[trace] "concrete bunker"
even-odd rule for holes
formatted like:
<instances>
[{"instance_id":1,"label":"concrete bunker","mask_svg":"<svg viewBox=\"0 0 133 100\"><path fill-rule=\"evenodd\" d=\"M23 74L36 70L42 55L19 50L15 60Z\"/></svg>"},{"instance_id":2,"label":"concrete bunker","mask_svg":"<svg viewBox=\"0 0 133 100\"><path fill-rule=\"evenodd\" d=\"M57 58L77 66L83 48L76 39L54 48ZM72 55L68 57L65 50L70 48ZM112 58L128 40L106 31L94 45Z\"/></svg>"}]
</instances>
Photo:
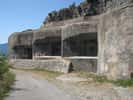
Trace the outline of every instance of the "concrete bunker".
<instances>
[{"instance_id":1,"label":"concrete bunker","mask_svg":"<svg viewBox=\"0 0 133 100\"><path fill-rule=\"evenodd\" d=\"M41 68L50 69L56 71L61 71L63 72L69 69L69 62L71 62L74 70L81 70L89 72L96 72L100 75L105 75L111 79L125 79L133 77L133 27L133 0L100 0L101 2L100 6L103 11L98 14L100 15L94 16L80 16L79 18L75 18L71 20L67 20L51 22L45 23L40 29L32 31L19 32L12 35L9 39L9 45L11 50L10 54L11 58L16 58L18 54L19 59L15 59L16 62L12 63L17 66L22 64L26 67L30 67L29 65L33 67L38 66ZM31 54L34 59L28 60L29 64L27 64L26 60L22 59L31 58ZM42 59L37 61L36 58ZM47 57L50 56L50 59L47 59ZM54 56L59 56L58 59ZM60 18L56 16L55 18ZM26 50L23 54L22 52ZM29 54L28 56L28 52L30 52ZM55 15L57 14L52 14ZM98 67L97 65L98 62ZM32 50L32 54L31 53Z\"/></svg>"}]
</instances>

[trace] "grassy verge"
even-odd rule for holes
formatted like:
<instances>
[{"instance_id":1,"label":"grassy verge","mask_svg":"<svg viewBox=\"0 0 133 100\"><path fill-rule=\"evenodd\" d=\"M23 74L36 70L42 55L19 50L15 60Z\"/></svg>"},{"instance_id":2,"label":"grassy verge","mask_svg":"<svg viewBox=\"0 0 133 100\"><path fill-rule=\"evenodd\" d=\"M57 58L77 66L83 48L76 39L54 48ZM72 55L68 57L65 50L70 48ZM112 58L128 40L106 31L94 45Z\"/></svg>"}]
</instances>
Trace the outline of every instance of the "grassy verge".
<instances>
[{"instance_id":1,"label":"grassy verge","mask_svg":"<svg viewBox=\"0 0 133 100\"><path fill-rule=\"evenodd\" d=\"M7 59L5 59L2 57L0 57L0 100L4 100L2 99L6 96L10 89L10 86L14 83L15 77L15 75L9 71L9 66L6 60Z\"/></svg>"},{"instance_id":2,"label":"grassy verge","mask_svg":"<svg viewBox=\"0 0 133 100\"><path fill-rule=\"evenodd\" d=\"M133 79L123 80L108 80L106 76L100 76L93 73L83 72L72 72L74 73L79 77L85 78L88 79L88 83L90 83L90 79L93 79L91 80L93 84L94 83L98 83L103 84L110 83L117 86L128 87L133 87ZM26 70L22 69L20 70L22 71L32 72L34 74L35 73L37 75L41 75L41 76L49 81L52 81L56 79L56 77L61 76L59 75L63 75L63 73L50 71L41 69L36 69L30 70L32 69L28 70L30 69L24 69ZM16 68L15 70L17 70ZM21 69L17 69L19 70Z\"/></svg>"},{"instance_id":3,"label":"grassy verge","mask_svg":"<svg viewBox=\"0 0 133 100\"><path fill-rule=\"evenodd\" d=\"M77 72L77 75L80 77L90 79L90 78L94 81L92 82L104 84L104 83L107 84L105 83L110 83L117 86L128 87L133 87L133 79L123 80L108 80L106 76L100 76L93 73L83 72ZM35 69L37 70L28 70L34 73L38 74L42 76L44 76L45 79L50 80L55 80L56 78L57 77L61 75L63 75L63 73L50 71L46 70L41 70Z\"/></svg>"},{"instance_id":4,"label":"grassy verge","mask_svg":"<svg viewBox=\"0 0 133 100\"><path fill-rule=\"evenodd\" d=\"M8 72L3 75L3 79L1 80L0 81L0 100L3 100L4 97L7 96L10 89L10 86L13 85L15 77L15 75L13 73L9 72Z\"/></svg>"},{"instance_id":5,"label":"grassy verge","mask_svg":"<svg viewBox=\"0 0 133 100\"><path fill-rule=\"evenodd\" d=\"M108 80L106 76L100 76L92 73L84 72L79 72L78 75L79 77L83 77L88 79L91 78L92 78L93 81L96 82L103 84L104 83L109 83L113 84L117 86L128 87L133 87L133 79L121 80Z\"/></svg>"},{"instance_id":6,"label":"grassy verge","mask_svg":"<svg viewBox=\"0 0 133 100\"><path fill-rule=\"evenodd\" d=\"M14 70L22 71L26 72L30 72L36 75L40 75L41 76L45 79L49 81L57 79L55 78L57 77L63 74L64 73L58 72L50 71L43 69L21 69L11 68Z\"/></svg>"},{"instance_id":7,"label":"grassy verge","mask_svg":"<svg viewBox=\"0 0 133 100\"><path fill-rule=\"evenodd\" d=\"M121 80L113 81L113 85L114 84L118 86L129 87L133 87L133 79L129 79L127 80Z\"/></svg>"},{"instance_id":8,"label":"grassy verge","mask_svg":"<svg viewBox=\"0 0 133 100\"><path fill-rule=\"evenodd\" d=\"M63 74L64 73L50 71L46 70L34 69L36 70L29 70L32 72L42 76L46 79L50 81L51 80L57 79L55 78L57 77Z\"/></svg>"}]
</instances>

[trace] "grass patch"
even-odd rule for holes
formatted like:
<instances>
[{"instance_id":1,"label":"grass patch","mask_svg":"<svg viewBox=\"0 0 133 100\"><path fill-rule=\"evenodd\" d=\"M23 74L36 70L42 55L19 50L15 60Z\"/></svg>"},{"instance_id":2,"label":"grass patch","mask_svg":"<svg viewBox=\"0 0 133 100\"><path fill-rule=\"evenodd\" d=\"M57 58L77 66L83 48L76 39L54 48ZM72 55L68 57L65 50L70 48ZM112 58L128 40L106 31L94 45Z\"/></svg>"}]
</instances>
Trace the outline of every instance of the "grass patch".
<instances>
[{"instance_id":1,"label":"grass patch","mask_svg":"<svg viewBox=\"0 0 133 100\"><path fill-rule=\"evenodd\" d=\"M79 77L83 77L89 79L87 78L92 78L94 82L96 82L103 83L108 81L108 79L104 76L99 76L93 73L83 72L79 72L78 75Z\"/></svg>"},{"instance_id":2,"label":"grass patch","mask_svg":"<svg viewBox=\"0 0 133 100\"><path fill-rule=\"evenodd\" d=\"M93 73L83 72L79 72L78 75L80 77L88 78L92 78L94 82L97 82L102 84L103 83L109 83L113 84L117 86L128 87L133 87L133 79L121 80L108 80L106 76L100 76Z\"/></svg>"},{"instance_id":3,"label":"grass patch","mask_svg":"<svg viewBox=\"0 0 133 100\"><path fill-rule=\"evenodd\" d=\"M4 97L7 96L8 91L9 92L11 84L12 86L15 80L15 76L12 72L8 72L3 75L3 79L1 80L0 81L0 100L3 100Z\"/></svg>"},{"instance_id":4,"label":"grass patch","mask_svg":"<svg viewBox=\"0 0 133 100\"><path fill-rule=\"evenodd\" d=\"M30 70L33 72L42 76L44 76L45 79L50 80L54 79L59 76L63 74L63 73L51 71L45 70L36 69L34 70Z\"/></svg>"},{"instance_id":5,"label":"grass patch","mask_svg":"<svg viewBox=\"0 0 133 100\"><path fill-rule=\"evenodd\" d=\"M56 79L56 77L57 77L63 74L64 73L58 72L50 71L43 69L20 69L12 68L12 69L26 72L30 72L36 75L40 75L41 76L47 80L50 80L48 81Z\"/></svg>"},{"instance_id":6,"label":"grass patch","mask_svg":"<svg viewBox=\"0 0 133 100\"><path fill-rule=\"evenodd\" d=\"M127 87L133 87L133 79L130 79L126 80L121 80L113 81L114 84L118 86Z\"/></svg>"}]
</instances>

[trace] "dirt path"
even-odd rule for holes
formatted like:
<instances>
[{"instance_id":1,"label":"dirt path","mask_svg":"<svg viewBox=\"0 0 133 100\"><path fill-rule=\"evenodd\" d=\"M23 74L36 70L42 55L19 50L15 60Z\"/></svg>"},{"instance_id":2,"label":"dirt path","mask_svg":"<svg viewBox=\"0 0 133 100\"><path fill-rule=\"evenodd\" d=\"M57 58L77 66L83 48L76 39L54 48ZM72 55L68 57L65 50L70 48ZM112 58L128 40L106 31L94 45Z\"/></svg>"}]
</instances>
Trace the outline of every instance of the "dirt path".
<instances>
[{"instance_id":1,"label":"dirt path","mask_svg":"<svg viewBox=\"0 0 133 100\"><path fill-rule=\"evenodd\" d=\"M45 80L38 76L32 75L32 74L27 72L15 71L16 75L16 82L14 86L13 85L13 90L11 91L10 96L5 99L8 100L78 100L80 99L75 96L70 95L66 93L54 85L50 83L46 80Z\"/></svg>"},{"instance_id":2,"label":"dirt path","mask_svg":"<svg viewBox=\"0 0 133 100\"><path fill-rule=\"evenodd\" d=\"M71 77L68 76L72 76L72 81L73 80L76 78L74 78L73 74L65 75L63 75L64 82L57 80L53 80L49 82L50 81L45 80L46 74L43 75L35 72L27 71L14 70L14 71L16 74L16 83L13 87L13 89L10 94L11 95L4 100L133 100L133 88L126 88L114 86L110 84L102 84L83 82L78 82L80 83L74 81L74 83L70 81ZM62 76L61 77L62 79ZM76 79L77 80L77 77Z\"/></svg>"}]
</instances>

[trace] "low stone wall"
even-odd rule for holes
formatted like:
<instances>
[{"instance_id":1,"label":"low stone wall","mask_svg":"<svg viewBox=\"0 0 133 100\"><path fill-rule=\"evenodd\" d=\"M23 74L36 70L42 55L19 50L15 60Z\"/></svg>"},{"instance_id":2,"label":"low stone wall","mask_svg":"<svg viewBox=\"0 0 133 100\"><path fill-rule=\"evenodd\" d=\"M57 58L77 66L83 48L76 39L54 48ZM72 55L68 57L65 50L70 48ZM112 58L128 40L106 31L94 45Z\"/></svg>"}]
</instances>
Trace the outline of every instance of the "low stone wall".
<instances>
[{"instance_id":1,"label":"low stone wall","mask_svg":"<svg viewBox=\"0 0 133 100\"><path fill-rule=\"evenodd\" d=\"M81 58L75 59L77 58L73 59L69 58L65 58L63 59L52 59L38 60L18 59L14 60L16 59L12 59L8 62L15 68L22 69L43 69L51 71L56 71L60 72L67 73L73 70L76 71L82 71L93 72L97 72L97 59L81 59L83 58L79 59Z\"/></svg>"},{"instance_id":2,"label":"low stone wall","mask_svg":"<svg viewBox=\"0 0 133 100\"><path fill-rule=\"evenodd\" d=\"M66 73L68 73L70 68L70 62L65 60L66 61L62 60L57 60L59 59L55 60L57 59L51 60L26 60L28 59L24 60L22 59L18 59L16 60L13 59L8 62L15 68L24 69L43 69L51 71L56 71Z\"/></svg>"}]
</instances>

